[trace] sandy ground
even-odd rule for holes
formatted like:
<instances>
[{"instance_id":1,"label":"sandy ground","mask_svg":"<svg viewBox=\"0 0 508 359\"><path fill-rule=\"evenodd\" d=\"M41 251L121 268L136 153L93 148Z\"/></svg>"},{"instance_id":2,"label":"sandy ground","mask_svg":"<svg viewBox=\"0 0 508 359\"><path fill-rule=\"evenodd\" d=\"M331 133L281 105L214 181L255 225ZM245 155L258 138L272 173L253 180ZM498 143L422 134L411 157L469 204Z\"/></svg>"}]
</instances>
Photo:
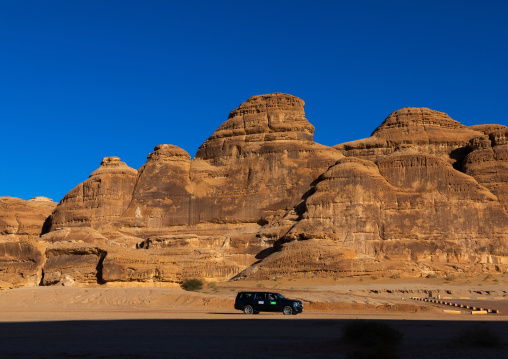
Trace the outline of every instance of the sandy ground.
<instances>
[{"instance_id":1,"label":"sandy ground","mask_svg":"<svg viewBox=\"0 0 508 359\"><path fill-rule=\"evenodd\" d=\"M10 358L226 358L241 356L245 358L344 358L357 347L341 339L344 325L353 320L372 320L385 322L404 333L403 343L393 351L401 358L471 358L475 357L508 358L508 276L484 277L453 279L317 279L297 280L281 279L272 281L209 283L199 292L187 292L175 287L114 288L110 287L38 287L0 291L0 356ZM291 299L301 299L304 303L304 313L290 317L277 313L264 313L248 316L232 308L237 291L250 289L280 292ZM453 308L411 300L413 296L425 296L429 290L442 296L477 299L503 309L500 314L472 315L470 311L463 311L459 314L448 314L443 311ZM501 336L506 346L499 348L483 348L458 342L459 335L466 329L487 328Z\"/></svg>"}]
</instances>

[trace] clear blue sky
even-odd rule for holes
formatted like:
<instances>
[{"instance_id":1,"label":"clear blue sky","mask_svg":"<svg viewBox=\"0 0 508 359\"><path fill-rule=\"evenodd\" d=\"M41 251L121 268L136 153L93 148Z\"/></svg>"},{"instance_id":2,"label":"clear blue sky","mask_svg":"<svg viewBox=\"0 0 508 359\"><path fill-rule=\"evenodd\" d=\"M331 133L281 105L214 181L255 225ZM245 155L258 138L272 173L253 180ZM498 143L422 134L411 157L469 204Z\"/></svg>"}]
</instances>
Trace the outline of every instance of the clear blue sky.
<instances>
[{"instance_id":1,"label":"clear blue sky","mask_svg":"<svg viewBox=\"0 0 508 359\"><path fill-rule=\"evenodd\" d=\"M40 195L59 200L98 167L104 156L120 156L131 168L140 168L155 145L165 143L179 145L193 156L198 148L228 116L229 112L253 95L276 92L290 93L306 101L306 116L316 128L315 140L328 146L369 136L390 112L406 106L427 107L444 112L466 125L485 123L508 124L506 105L508 97L508 0L464 1L318 1L204 1L2 0L0 4L0 118L1 128L0 153L0 195L26 199Z\"/></svg>"}]
</instances>

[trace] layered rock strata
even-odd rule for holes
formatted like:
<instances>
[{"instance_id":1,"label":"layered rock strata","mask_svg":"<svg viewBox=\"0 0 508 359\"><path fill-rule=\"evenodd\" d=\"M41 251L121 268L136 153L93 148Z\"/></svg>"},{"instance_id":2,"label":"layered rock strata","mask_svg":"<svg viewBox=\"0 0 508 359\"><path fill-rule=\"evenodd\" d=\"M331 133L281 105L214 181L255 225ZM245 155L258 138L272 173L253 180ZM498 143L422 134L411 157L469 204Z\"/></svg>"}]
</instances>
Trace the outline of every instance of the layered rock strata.
<instances>
[{"instance_id":1,"label":"layered rock strata","mask_svg":"<svg viewBox=\"0 0 508 359\"><path fill-rule=\"evenodd\" d=\"M0 197L0 288L8 288L24 286L34 286L39 284L42 275L41 270L44 248L37 241L44 227L49 223L48 218L57 205L51 199L44 197L35 197L28 201L11 197Z\"/></svg>"},{"instance_id":2,"label":"layered rock strata","mask_svg":"<svg viewBox=\"0 0 508 359\"><path fill-rule=\"evenodd\" d=\"M343 157L340 152L325 146L313 142L314 128L305 117L303 100L290 95L276 93L251 97L238 108L230 113L229 117L199 149L191 165L191 179L196 189L194 194L200 205L198 222L207 221L232 222L252 222L267 223L282 216L286 211L294 206L316 178L338 159Z\"/></svg>"},{"instance_id":3,"label":"layered rock strata","mask_svg":"<svg viewBox=\"0 0 508 359\"><path fill-rule=\"evenodd\" d=\"M44 225L47 219L55 208L57 204L50 199L45 197L35 197L28 201L17 198L9 197L0 197L0 240L4 241L9 240L17 241L18 240L29 240L38 238L42 231Z\"/></svg>"},{"instance_id":4,"label":"layered rock strata","mask_svg":"<svg viewBox=\"0 0 508 359\"><path fill-rule=\"evenodd\" d=\"M359 157L375 161L377 159L395 152L406 152L430 154L439 156L453 164L460 164L469 151L468 146L470 140L483 134L472 127L467 127L452 119L445 113L425 108L416 108L406 107L391 113L373 133L369 138L349 142L333 146L349 157Z\"/></svg>"},{"instance_id":5,"label":"layered rock strata","mask_svg":"<svg viewBox=\"0 0 508 359\"><path fill-rule=\"evenodd\" d=\"M498 126L483 127L486 135L472 139L469 145L472 152L467 155L463 162L463 171L477 180L482 185L488 188L497 198L508 213L508 127Z\"/></svg>"},{"instance_id":6,"label":"layered rock strata","mask_svg":"<svg viewBox=\"0 0 508 359\"><path fill-rule=\"evenodd\" d=\"M175 285L185 279L194 277L216 280L236 278L266 279L278 276L305 277L314 276L385 275L409 276L504 272L508 269L508 172L507 127L499 125L464 126L443 113L424 108L405 108L391 113L369 138L329 147L313 142L314 128L305 117L303 100L291 95L276 93L252 97L231 112L228 118L199 149L193 161L186 151L172 145L157 145L138 172L115 157L106 157L96 171L64 197L48 218L55 204L35 199L33 203L0 198L0 287L32 285L153 284Z\"/></svg>"}]
</instances>

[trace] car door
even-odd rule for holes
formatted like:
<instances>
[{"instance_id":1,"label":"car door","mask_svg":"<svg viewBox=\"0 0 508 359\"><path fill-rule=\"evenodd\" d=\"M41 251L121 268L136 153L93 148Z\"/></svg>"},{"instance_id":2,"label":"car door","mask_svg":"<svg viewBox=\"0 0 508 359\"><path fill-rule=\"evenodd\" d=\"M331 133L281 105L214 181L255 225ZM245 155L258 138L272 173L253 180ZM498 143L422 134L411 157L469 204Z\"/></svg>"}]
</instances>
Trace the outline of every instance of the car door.
<instances>
[{"instance_id":1,"label":"car door","mask_svg":"<svg viewBox=\"0 0 508 359\"><path fill-rule=\"evenodd\" d=\"M267 301L266 299L267 305L267 311L278 311L282 310L281 303L281 302L278 297L275 293L267 293Z\"/></svg>"},{"instance_id":2,"label":"car door","mask_svg":"<svg viewBox=\"0 0 508 359\"><path fill-rule=\"evenodd\" d=\"M253 308L258 311L267 311L266 293L256 293L255 297L254 304Z\"/></svg>"}]
</instances>

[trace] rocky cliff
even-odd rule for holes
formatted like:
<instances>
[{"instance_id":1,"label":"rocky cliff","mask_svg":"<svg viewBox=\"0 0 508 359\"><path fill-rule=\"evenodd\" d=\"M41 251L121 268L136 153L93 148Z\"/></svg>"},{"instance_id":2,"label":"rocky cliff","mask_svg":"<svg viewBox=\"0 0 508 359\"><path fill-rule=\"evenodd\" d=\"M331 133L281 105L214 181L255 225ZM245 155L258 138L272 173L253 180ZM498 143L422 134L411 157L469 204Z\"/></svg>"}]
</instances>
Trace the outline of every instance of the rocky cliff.
<instances>
[{"instance_id":1,"label":"rocky cliff","mask_svg":"<svg viewBox=\"0 0 508 359\"><path fill-rule=\"evenodd\" d=\"M44 247L38 240L42 231L49 226L48 218L57 205L51 199L44 197L35 197L28 201L10 197L0 197L0 288L6 288L22 286L36 286L41 281Z\"/></svg>"},{"instance_id":2,"label":"rocky cliff","mask_svg":"<svg viewBox=\"0 0 508 359\"><path fill-rule=\"evenodd\" d=\"M356 275L422 275L433 274L503 272L508 269L508 128L501 125L481 125L466 127L443 113L425 108L404 108L389 115L369 138L329 147L313 142L314 128L305 117L303 100L290 95L275 93L252 97L231 112L228 118L202 145L192 161L187 152L173 145L157 145L140 170L131 169L117 157L107 157L90 177L67 194L54 209L54 204L35 219L19 221L25 208L12 206L17 201L27 208L28 202L12 199L0 203L0 240L6 243L0 275L6 286L68 284L177 283L192 276L221 281L234 278L271 278L275 276Z\"/></svg>"}]
</instances>

